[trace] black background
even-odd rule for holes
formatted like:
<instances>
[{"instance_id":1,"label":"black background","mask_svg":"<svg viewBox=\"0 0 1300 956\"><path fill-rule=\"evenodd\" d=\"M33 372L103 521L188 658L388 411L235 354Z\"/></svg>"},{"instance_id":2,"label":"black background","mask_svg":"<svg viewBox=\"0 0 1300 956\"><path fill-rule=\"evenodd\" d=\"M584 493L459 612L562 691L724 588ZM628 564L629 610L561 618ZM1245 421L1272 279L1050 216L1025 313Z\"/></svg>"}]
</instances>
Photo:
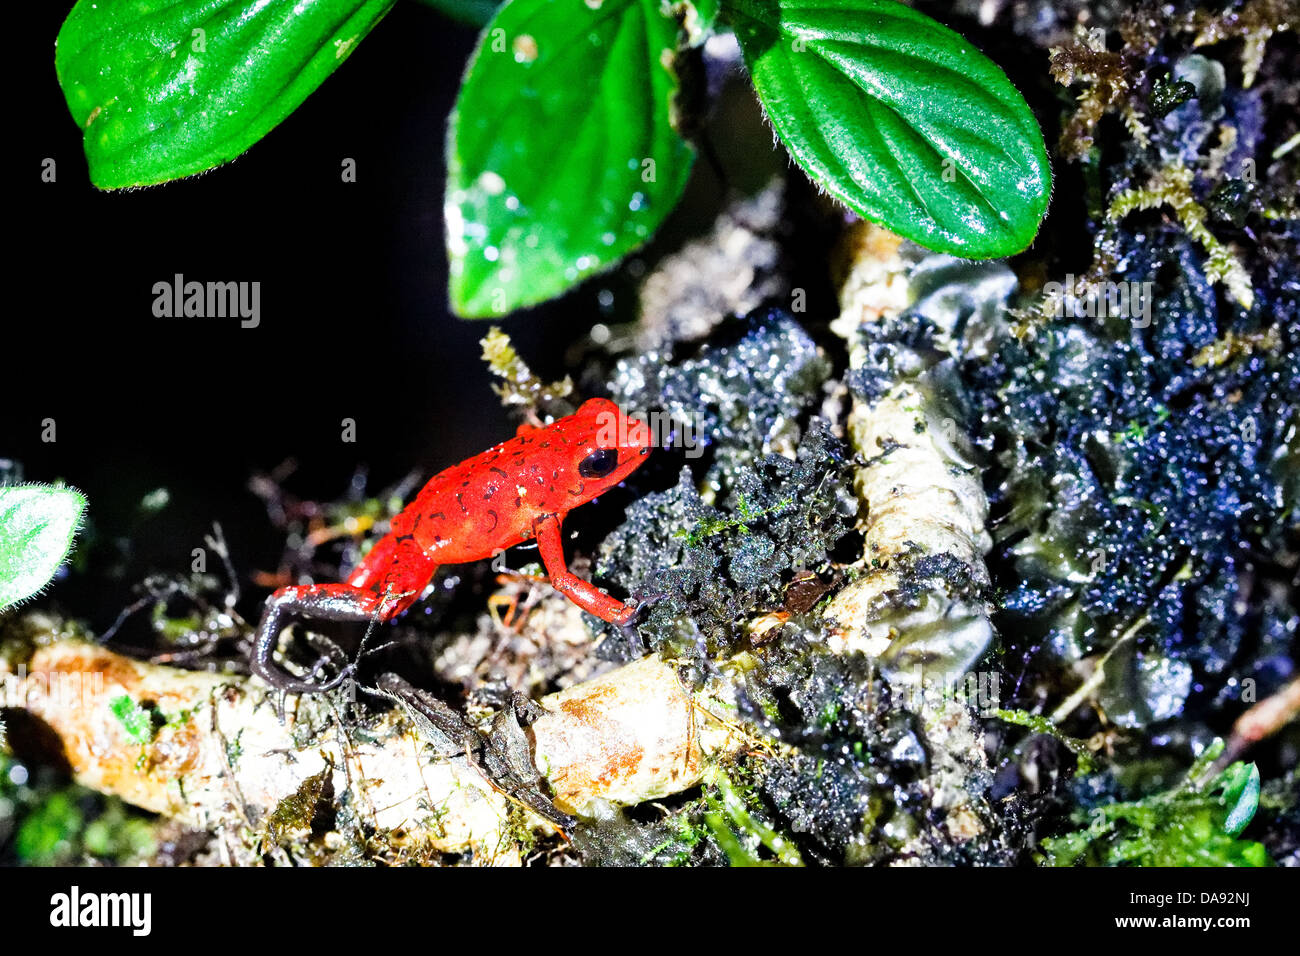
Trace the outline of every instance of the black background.
<instances>
[{"instance_id":1,"label":"black background","mask_svg":"<svg viewBox=\"0 0 1300 956\"><path fill-rule=\"evenodd\" d=\"M394 936L442 949L531 946L560 932L594 948L628 949L629 929L647 941L663 939L670 948L716 944L742 952L771 950L772 931L803 932L816 943L844 940L854 949L871 951L888 942L888 952L932 951L937 943L957 943L975 951L998 948L1033 951L1058 946L1062 935L1127 940L1131 947L1184 950L1194 938L1217 951L1257 948L1287 930L1290 886L1284 870L989 869L978 874L955 868L884 868L843 871L798 869L696 870L679 875L648 869L618 874L623 893L610 894L608 876L595 868L556 870L556 881L545 885L523 870L484 872L467 878L462 869L330 869L284 877L283 870L190 869L181 881L166 869L27 870L23 883L6 889L6 904L15 915L6 941L118 944L127 947L174 947L201 932L225 940L321 949L348 943L394 945ZM136 939L128 929L51 928L50 898L76 884L81 892L152 892L153 932ZM1249 917L1246 928L1116 928L1116 917ZM1195 905L1133 904L1132 894L1168 894L1193 892ZM1250 905L1200 903L1200 893L1248 892ZM684 897L660 912L641 912L670 887ZM640 927L646 920L668 924L660 935ZM854 901L861 918L843 919L844 906ZM824 925L811 915L817 911L835 915ZM755 908L755 899L770 899L777 907ZM803 904L811 897L823 902L816 910ZM707 896L709 908L690 904Z\"/></svg>"},{"instance_id":2,"label":"black background","mask_svg":"<svg viewBox=\"0 0 1300 956\"><path fill-rule=\"evenodd\" d=\"M368 466L372 491L391 484L414 469L428 475L509 436L514 428L491 391L478 344L491 323L455 319L447 308L442 216L445 124L477 32L416 3L400 2L356 51L296 112L236 162L193 178L143 190L103 193L89 185L79 128L68 112L54 69L54 40L70 3L40 4L20 44L18 138L11 146L9 300L0 353L4 383L0 412L0 457L20 462L25 481L66 481L88 494L93 542L131 539L130 579L155 570L182 571L214 520L222 523L241 574L274 567L282 541L247 486L249 476L291 458L299 464L288 486L298 496L328 500L342 496L356 467ZM566 346L600 318L597 281L557 302L508 317L501 324L536 371L550 378L563 375ZM244 330L237 319L154 318L152 285L178 273L192 280L261 282L261 326ZM57 599L87 613L98 631L127 600L120 582L102 594L74 576L59 587ZM143 523L136 507L155 488L167 488L172 503ZM344 417L357 422L356 444L340 441ZM706 198L718 188L697 174L692 191ZM40 181L45 158L57 161L57 182ZM356 160L357 182L343 183L342 159ZM55 419L57 442L42 442L42 421Z\"/></svg>"}]
</instances>

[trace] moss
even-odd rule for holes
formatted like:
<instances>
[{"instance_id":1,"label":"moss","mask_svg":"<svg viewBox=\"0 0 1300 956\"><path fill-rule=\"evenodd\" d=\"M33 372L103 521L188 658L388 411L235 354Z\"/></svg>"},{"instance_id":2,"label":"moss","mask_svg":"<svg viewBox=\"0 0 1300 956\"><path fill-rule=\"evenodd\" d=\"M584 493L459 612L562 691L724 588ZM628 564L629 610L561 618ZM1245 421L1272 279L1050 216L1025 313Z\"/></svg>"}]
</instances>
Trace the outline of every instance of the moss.
<instances>
[{"instance_id":1,"label":"moss","mask_svg":"<svg viewBox=\"0 0 1300 956\"><path fill-rule=\"evenodd\" d=\"M1287 110L1284 70L1255 84L1254 46L1294 17L1294 4L1257 0L1210 14L1179 3L1160 16L1150 7L1124 13L1117 22L1118 38L1103 31L1057 46L1053 72L1059 82L1084 85L1080 106L1066 123L1063 144L1106 197L1101 209L1078 201L1071 211L1093 235L1092 263L1057 294L1043 287L1033 317L995 345L993 356L967 363L963 375L980 417L978 441L992 455L986 481L997 540L989 565L1004 606L999 621L1008 656L1025 658L1024 699L1067 695L1078 678L1059 679L1081 658L1106 654L1144 615L1147 621L1133 646L1115 656L1098 700L1104 719L1130 729L1241 707L1226 690L1249 675L1267 693L1279 684L1275 665L1291 643L1272 624L1271 601L1295 607L1276 557L1292 547L1297 461L1293 430L1300 393L1300 312L1293 249L1300 223L1294 214L1295 168L1276 147L1292 126L1274 121ZM1097 302L1101 282L1147 289L1145 306L1122 314ZM1143 130L1109 127L1105 150L1091 150L1090 139L1102 113L1129 115ZM1151 93L1180 80L1192 85L1196 94L1151 107ZM1244 579L1271 582L1244 592Z\"/></svg>"},{"instance_id":2,"label":"moss","mask_svg":"<svg viewBox=\"0 0 1300 956\"><path fill-rule=\"evenodd\" d=\"M745 623L753 615L786 608L786 589L801 572L831 571L829 555L849 529L856 504L849 494L847 453L824 421L812 414L829 366L816 347L790 316L770 309L720 332L720 341L677 363L655 354L621 366L614 392L634 408L670 411L677 420L695 422L704 453L692 458L688 449L667 449L658 453L681 465L674 488L642 495L628 506L623 523L601 544L597 575L620 584L632 594L658 597L640 631L665 655L706 666L709 659L741 649L747 638Z\"/></svg>"},{"instance_id":3,"label":"moss","mask_svg":"<svg viewBox=\"0 0 1300 956\"><path fill-rule=\"evenodd\" d=\"M697 546L706 538L731 532L747 535L760 518L793 506L795 501L789 498L781 500L769 509L755 509L749 506L743 495L738 495L737 514L732 516L707 517L702 519L697 527L691 530L678 530L674 535L684 538L688 546Z\"/></svg>"},{"instance_id":4,"label":"moss","mask_svg":"<svg viewBox=\"0 0 1300 956\"><path fill-rule=\"evenodd\" d=\"M1236 762L1208 781L1202 773L1222 749L1221 743L1194 766L1183 781L1171 789L1135 800L1097 803L1080 807L1072 819L1087 826L1043 841L1043 862L1052 866L1089 865L1192 866L1267 866L1271 862L1262 843L1237 838L1254 816L1259 803L1260 777L1256 767Z\"/></svg>"},{"instance_id":5,"label":"moss","mask_svg":"<svg viewBox=\"0 0 1300 956\"><path fill-rule=\"evenodd\" d=\"M698 661L741 648L746 636L744 624L751 615L784 608L786 586L804 569L829 567L828 553L849 529L851 500L846 498L846 460L841 446L822 425L814 424L799 445L795 460L769 454L753 470L736 476L735 508L725 510L707 505L696 489L693 474L684 468L675 487L668 491L644 496L629 507L623 524L602 544L599 573L626 586L633 594L652 594L661 598L651 609L642 630L656 648L671 656Z\"/></svg>"},{"instance_id":6,"label":"moss","mask_svg":"<svg viewBox=\"0 0 1300 956\"><path fill-rule=\"evenodd\" d=\"M1206 227L1208 212L1193 196L1193 172L1176 161L1157 171L1146 186L1123 191L1112 199L1108 214L1111 219L1120 220L1135 210L1144 210L1166 205L1172 209L1186 232L1205 249L1208 256L1204 264L1204 273L1211 283L1223 283L1237 302L1249 310L1255 299L1249 275L1235 254Z\"/></svg>"},{"instance_id":7,"label":"moss","mask_svg":"<svg viewBox=\"0 0 1300 956\"><path fill-rule=\"evenodd\" d=\"M794 317L776 309L761 309L742 319L721 324L708 343L694 354L676 359L666 352L651 351L619 363L612 384L612 397L629 409L664 413L678 424L677 444L692 463L703 468L700 484L709 494L734 488L738 475L752 470L759 459L774 452L792 454L806 418L820 398L831 367L827 359Z\"/></svg>"},{"instance_id":8,"label":"moss","mask_svg":"<svg viewBox=\"0 0 1300 956\"><path fill-rule=\"evenodd\" d=\"M110 710L133 742L141 745L149 743L156 733L151 713L140 706L127 695L122 695L110 701Z\"/></svg>"},{"instance_id":9,"label":"moss","mask_svg":"<svg viewBox=\"0 0 1300 956\"><path fill-rule=\"evenodd\" d=\"M1151 111L1157 117L1162 118L1195 96L1196 90L1192 83L1184 80L1177 80L1166 75L1156 79L1153 83L1149 101Z\"/></svg>"},{"instance_id":10,"label":"moss","mask_svg":"<svg viewBox=\"0 0 1300 956\"><path fill-rule=\"evenodd\" d=\"M518 354L507 334L493 326L481 342L483 358L493 375L502 380L502 384L492 386L504 405L519 407L534 415L538 414L538 409L569 397L573 391L573 382L568 376L557 382L547 383L538 378Z\"/></svg>"},{"instance_id":11,"label":"moss","mask_svg":"<svg viewBox=\"0 0 1300 956\"><path fill-rule=\"evenodd\" d=\"M15 853L20 861L33 865L52 865L68 862L75 857L75 835L85 827L84 815L68 793L59 792L50 795L46 801L23 820L15 838Z\"/></svg>"},{"instance_id":12,"label":"moss","mask_svg":"<svg viewBox=\"0 0 1300 956\"><path fill-rule=\"evenodd\" d=\"M1012 710L998 709L995 714L997 718L1011 724L1029 729L1035 733L1047 735L1060 742L1077 758L1079 771L1085 773L1090 772L1093 767L1093 758L1087 747L1086 743L1063 733L1052 720L1042 715L1032 714L1022 710Z\"/></svg>"},{"instance_id":13,"label":"moss","mask_svg":"<svg viewBox=\"0 0 1300 956\"><path fill-rule=\"evenodd\" d=\"M36 767L0 753L0 862L34 866L64 866L90 863L126 865L148 861L159 848L158 819L128 806L117 798L105 797L79 785L71 784L50 769Z\"/></svg>"},{"instance_id":14,"label":"moss","mask_svg":"<svg viewBox=\"0 0 1300 956\"><path fill-rule=\"evenodd\" d=\"M697 846L708 837L708 830L692 821L691 814L683 812L673 816L673 833L669 838L654 847L637 861L643 865L654 863L659 865L676 866L684 866L689 862Z\"/></svg>"},{"instance_id":15,"label":"moss","mask_svg":"<svg viewBox=\"0 0 1300 956\"><path fill-rule=\"evenodd\" d=\"M317 824L318 813L326 806L332 790L331 782L333 770L332 765L305 779L294 793L282 799L267 817L263 825L268 839L275 845L284 845L302 837L304 832L310 833Z\"/></svg>"},{"instance_id":16,"label":"moss","mask_svg":"<svg viewBox=\"0 0 1300 956\"><path fill-rule=\"evenodd\" d=\"M705 821L714 839L723 851L731 866L760 866L771 865L794 866L802 865L802 858L793 843L759 818L747 804L745 797L733 787L725 773L718 772L714 777L717 796L710 792L706 797Z\"/></svg>"}]
</instances>

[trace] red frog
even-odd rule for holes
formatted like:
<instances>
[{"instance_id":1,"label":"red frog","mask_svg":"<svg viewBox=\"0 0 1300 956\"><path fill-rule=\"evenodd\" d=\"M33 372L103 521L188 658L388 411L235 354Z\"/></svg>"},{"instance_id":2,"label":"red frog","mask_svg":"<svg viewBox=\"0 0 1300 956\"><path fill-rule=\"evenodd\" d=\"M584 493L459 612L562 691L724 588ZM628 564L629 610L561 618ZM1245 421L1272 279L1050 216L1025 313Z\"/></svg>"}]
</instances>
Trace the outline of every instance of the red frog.
<instances>
[{"instance_id":1,"label":"red frog","mask_svg":"<svg viewBox=\"0 0 1300 956\"><path fill-rule=\"evenodd\" d=\"M280 633L293 617L353 622L388 621L408 609L420 596L439 565L469 562L492 557L507 548L535 538L552 586L585 610L620 627L631 624L638 607L615 599L569 571L563 555L561 528L566 513L618 484L645 461L651 446L650 428L643 422L628 417L610 400L592 398L575 412L544 427L522 426L517 436L437 474L390 523L390 528L343 583L281 587L269 597L256 636L251 670L270 685L291 693L323 692L343 682L349 670L322 684L300 680L278 668L272 659Z\"/></svg>"}]
</instances>

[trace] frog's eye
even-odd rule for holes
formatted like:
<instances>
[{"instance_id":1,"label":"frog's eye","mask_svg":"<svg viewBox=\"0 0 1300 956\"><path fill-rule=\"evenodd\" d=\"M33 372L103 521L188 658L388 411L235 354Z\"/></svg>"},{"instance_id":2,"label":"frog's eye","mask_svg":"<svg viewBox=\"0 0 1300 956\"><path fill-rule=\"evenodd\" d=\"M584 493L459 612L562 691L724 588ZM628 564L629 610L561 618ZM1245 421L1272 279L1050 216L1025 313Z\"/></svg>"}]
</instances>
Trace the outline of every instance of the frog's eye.
<instances>
[{"instance_id":1,"label":"frog's eye","mask_svg":"<svg viewBox=\"0 0 1300 956\"><path fill-rule=\"evenodd\" d=\"M589 454L579 465L578 471L583 478L592 479L604 478L614 471L618 464L618 454L616 449L600 449Z\"/></svg>"}]
</instances>

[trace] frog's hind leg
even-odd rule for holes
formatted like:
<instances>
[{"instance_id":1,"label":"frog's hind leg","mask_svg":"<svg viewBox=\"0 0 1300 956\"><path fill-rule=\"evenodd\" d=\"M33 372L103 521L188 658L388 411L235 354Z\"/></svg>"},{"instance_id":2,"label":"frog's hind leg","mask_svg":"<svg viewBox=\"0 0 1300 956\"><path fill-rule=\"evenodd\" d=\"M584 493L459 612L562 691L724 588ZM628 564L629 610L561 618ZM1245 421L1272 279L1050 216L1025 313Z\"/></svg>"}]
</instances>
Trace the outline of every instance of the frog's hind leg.
<instances>
[{"instance_id":1,"label":"frog's hind leg","mask_svg":"<svg viewBox=\"0 0 1300 956\"><path fill-rule=\"evenodd\" d=\"M386 621L402 613L415 603L437 569L437 563L426 554L416 541L413 534L390 533L378 541L347 578L345 585L373 593L377 597L382 598L381 618Z\"/></svg>"},{"instance_id":2,"label":"frog's hind leg","mask_svg":"<svg viewBox=\"0 0 1300 956\"><path fill-rule=\"evenodd\" d=\"M438 567L409 536L396 536L389 534L376 544L344 583L291 586L276 591L268 600L256 634L252 671L272 687L291 693L321 692L336 687L350 675L350 667L326 682L305 681L288 674L276 665L273 657L281 631L295 619L360 623L391 620L414 604Z\"/></svg>"},{"instance_id":3,"label":"frog's hind leg","mask_svg":"<svg viewBox=\"0 0 1300 956\"><path fill-rule=\"evenodd\" d=\"M295 619L364 622L376 616L381 604L378 594L342 584L319 584L280 588L267 601L257 631L251 665L252 672L275 689L297 694L326 691L337 686L350 675L347 668L329 681L315 682L299 679L280 668L273 657L281 631Z\"/></svg>"}]
</instances>

